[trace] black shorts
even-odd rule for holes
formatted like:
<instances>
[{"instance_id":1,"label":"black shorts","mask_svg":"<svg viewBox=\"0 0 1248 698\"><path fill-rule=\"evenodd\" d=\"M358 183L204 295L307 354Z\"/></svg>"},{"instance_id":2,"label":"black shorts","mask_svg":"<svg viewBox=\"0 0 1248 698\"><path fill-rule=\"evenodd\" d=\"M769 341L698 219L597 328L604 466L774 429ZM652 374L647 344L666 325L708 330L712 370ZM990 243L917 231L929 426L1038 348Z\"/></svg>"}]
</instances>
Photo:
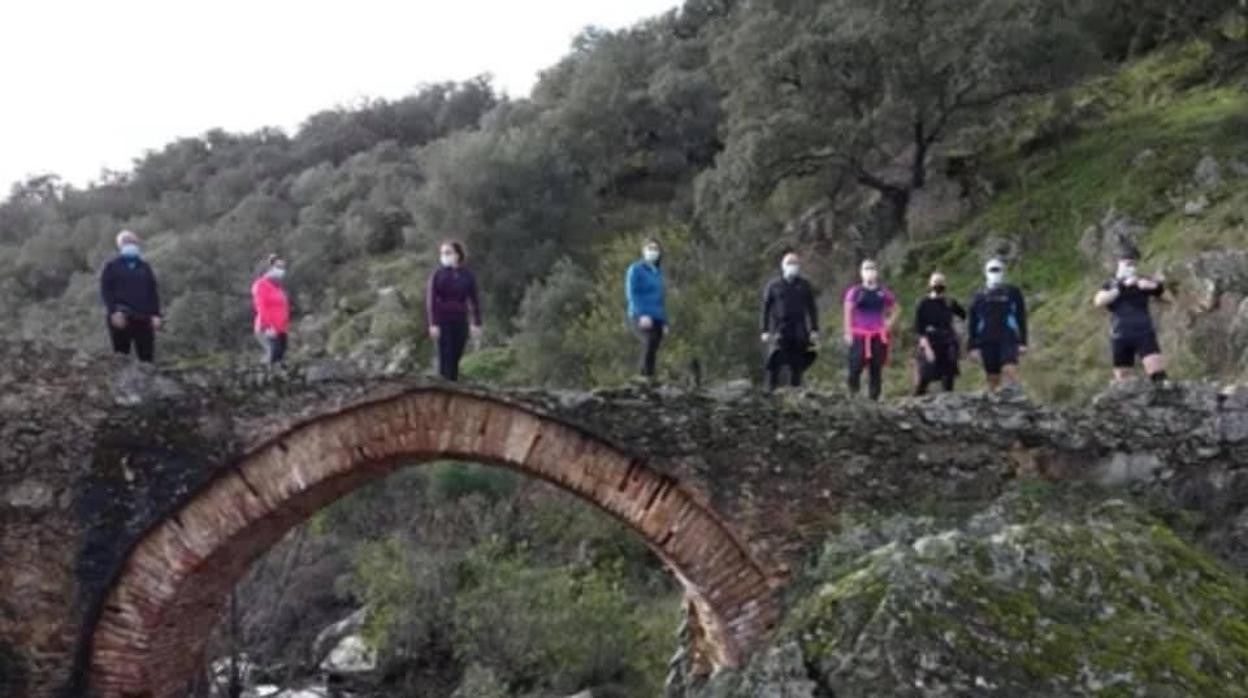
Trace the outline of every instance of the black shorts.
<instances>
[{"instance_id":1,"label":"black shorts","mask_svg":"<svg viewBox=\"0 0 1248 698\"><path fill-rule=\"evenodd\" d=\"M1133 368L1137 356L1142 359L1160 353L1160 347L1154 332L1150 333L1111 338L1111 347L1113 359L1113 367L1118 368Z\"/></svg>"},{"instance_id":2,"label":"black shorts","mask_svg":"<svg viewBox=\"0 0 1248 698\"><path fill-rule=\"evenodd\" d=\"M1019 360L1019 346L1017 342L1012 340L983 342L978 346L985 372L990 376L1000 375L1003 365L1017 365Z\"/></svg>"}]
</instances>

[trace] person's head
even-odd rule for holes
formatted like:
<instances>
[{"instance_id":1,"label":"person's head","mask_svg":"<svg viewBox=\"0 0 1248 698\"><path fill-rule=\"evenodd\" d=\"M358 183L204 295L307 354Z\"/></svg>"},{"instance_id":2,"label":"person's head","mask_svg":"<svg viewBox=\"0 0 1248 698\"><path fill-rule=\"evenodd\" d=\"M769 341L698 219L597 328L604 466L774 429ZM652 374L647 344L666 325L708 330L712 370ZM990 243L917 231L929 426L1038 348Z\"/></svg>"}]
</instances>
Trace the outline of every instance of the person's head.
<instances>
[{"instance_id":1,"label":"person's head","mask_svg":"<svg viewBox=\"0 0 1248 698\"><path fill-rule=\"evenodd\" d=\"M452 240L447 240L442 243L440 247L440 262L441 266L449 268L462 266L466 262L466 257L463 246L460 242Z\"/></svg>"},{"instance_id":2,"label":"person's head","mask_svg":"<svg viewBox=\"0 0 1248 698\"><path fill-rule=\"evenodd\" d=\"M929 279L929 290L936 295L943 295L947 288L946 278L942 272L934 272Z\"/></svg>"},{"instance_id":3,"label":"person's head","mask_svg":"<svg viewBox=\"0 0 1248 698\"><path fill-rule=\"evenodd\" d=\"M860 270L861 279L863 284L870 287L876 285L879 280L879 269L877 263L871 259L866 259L861 263Z\"/></svg>"},{"instance_id":4,"label":"person's head","mask_svg":"<svg viewBox=\"0 0 1248 698\"><path fill-rule=\"evenodd\" d=\"M986 263L984 270L986 282L989 287L994 287L1002 284L1004 280L1005 268L1004 262L998 258L993 258Z\"/></svg>"},{"instance_id":5,"label":"person's head","mask_svg":"<svg viewBox=\"0 0 1248 698\"><path fill-rule=\"evenodd\" d=\"M272 254L268 257L266 270L265 274L270 278L276 280L280 280L284 278L286 271L286 261L277 254Z\"/></svg>"},{"instance_id":6,"label":"person's head","mask_svg":"<svg viewBox=\"0 0 1248 698\"><path fill-rule=\"evenodd\" d=\"M1116 278L1120 280L1124 280L1135 278L1138 273L1138 253L1132 249L1122 249L1117 256L1116 273Z\"/></svg>"},{"instance_id":7,"label":"person's head","mask_svg":"<svg viewBox=\"0 0 1248 698\"><path fill-rule=\"evenodd\" d=\"M140 255L141 241L137 234L129 230L121 230L116 237L116 245L120 254L124 257L136 258Z\"/></svg>"},{"instance_id":8,"label":"person's head","mask_svg":"<svg viewBox=\"0 0 1248 698\"><path fill-rule=\"evenodd\" d=\"M782 262L781 266L783 277L790 280L797 278L800 274L800 259L797 253L789 251L782 258Z\"/></svg>"},{"instance_id":9,"label":"person's head","mask_svg":"<svg viewBox=\"0 0 1248 698\"><path fill-rule=\"evenodd\" d=\"M642 252L643 259L650 264L658 264L662 256L662 249L660 244L657 239L649 238L643 243Z\"/></svg>"}]
</instances>

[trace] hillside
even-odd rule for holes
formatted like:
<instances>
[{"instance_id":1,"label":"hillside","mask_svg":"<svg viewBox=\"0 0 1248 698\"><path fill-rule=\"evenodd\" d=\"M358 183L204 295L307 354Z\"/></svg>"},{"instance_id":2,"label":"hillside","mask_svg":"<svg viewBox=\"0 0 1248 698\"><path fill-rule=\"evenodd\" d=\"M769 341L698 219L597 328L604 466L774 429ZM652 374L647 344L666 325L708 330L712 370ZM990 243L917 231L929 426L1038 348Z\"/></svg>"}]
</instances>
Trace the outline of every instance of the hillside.
<instances>
[{"instance_id":1,"label":"hillside","mask_svg":"<svg viewBox=\"0 0 1248 698\"><path fill-rule=\"evenodd\" d=\"M1245 11L1236 0L1189 3L1180 13L1145 0L1105 3L986 3L972 19L935 10L926 18L853 0L776 7L691 0L683 9L618 32L587 31L526 99L503 100L484 79L430 86L409 97L312 115L296 134L211 132L141 156L130 173L113 173L86 190L66 187L52 175L17 184L0 210L0 287L6 334L103 352L95 276L122 226L141 232L163 285L168 327L160 345L166 363L252 360L247 285L271 250L289 257L296 318L294 356L344 355L422 371L430 355L420 304L438 239L463 238L485 289L487 349L469 357L466 371L479 379L570 385L615 383L630 375L634 349L621 324L619 277L646 234L665 240L675 329L662 358L666 379L684 381L695 358L705 379L757 378L756 294L786 246L806 253L806 273L824 291L825 321L839 322L836 298L865 254L883 258L885 277L911 305L932 268L947 270L956 294L968 295L988 254L1005 253L1035 309L1036 341L1026 367L1028 387L1046 400L1075 400L1102 386L1106 373L1105 320L1086 303L1101 278L1101 239L1124 231L1140 239L1149 269L1165 269L1177 293L1163 320L1163 341L1181 378L1232 379L1243 374L1248 322L1238 306L1248 291L1243 259L1215 254L1245 238ZM811 378L828 386L840 385L841 349L832 345ZM906 392L906 337L888 379L891 394ZM885 98L850 109L862 78ZM911 65L892 48L912 44L933 56ZM939 123L912 123L926 137L913 141L909 114L939 113ZM874 76L856 57L874 56L893 72ZM834 59L845 67L837 78L817 68ZM940 53L955 44L975 50Z\"/></svg>"}]
</instances>

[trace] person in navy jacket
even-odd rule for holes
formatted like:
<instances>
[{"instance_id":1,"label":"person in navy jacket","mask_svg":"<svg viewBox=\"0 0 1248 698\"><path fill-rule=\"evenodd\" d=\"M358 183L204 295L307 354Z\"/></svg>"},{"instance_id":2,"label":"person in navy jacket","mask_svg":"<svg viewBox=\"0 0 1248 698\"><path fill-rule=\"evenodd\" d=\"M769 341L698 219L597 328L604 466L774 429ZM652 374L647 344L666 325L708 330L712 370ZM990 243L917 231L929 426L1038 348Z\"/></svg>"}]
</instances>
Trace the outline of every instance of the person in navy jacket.
<instances>
[{"instance_id":1,"label":"person in navy jacket","mask_svg":"<svg viewBox=\"0 0 1248 698\"><path fill-rule=\"evenodd\" d=\"M150 266L141 257L141 239L133 231L123 230L117 235L116 243L120 253L103 267L100 277L101 298L106 310L107 325L114 352L129 355L132 347L140 362L154 361L155 332L161 328L162 319L157 280Z\"/></svg>"},{"instance_id":2,"label":"person in navy jacket","mask_svg":"<svg viewBox=\"0 0 1248 698\"><path fill-rule=\"evenodd\" d=\"M661 264L662 251L659 242L654 239L648 239L643 246L642 258L628 266L625 282L625 292L629 325L642 344L640 371L642 376L649 379L654 377L658 350L668 327L668 320L665 308L665 286Z\"/></svg>"}]
</instances>

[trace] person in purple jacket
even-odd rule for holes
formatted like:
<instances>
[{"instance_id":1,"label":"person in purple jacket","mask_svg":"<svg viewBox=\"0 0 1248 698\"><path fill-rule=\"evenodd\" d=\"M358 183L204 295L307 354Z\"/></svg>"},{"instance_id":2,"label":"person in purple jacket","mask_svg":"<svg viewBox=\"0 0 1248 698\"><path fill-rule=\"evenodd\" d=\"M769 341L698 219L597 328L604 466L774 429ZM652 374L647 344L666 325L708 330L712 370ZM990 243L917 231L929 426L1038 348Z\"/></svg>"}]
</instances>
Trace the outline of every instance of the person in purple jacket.
<instances>
[{"instance_id":1,"label":"person in purple jacket","mask_svg":"<svg viewBox=\"0 0 1248 698\"><path fill-rule=\"evenodd\" d=\"M455 241L445 241L440 247L440 266L431 276L428 283L426 302L428 331L437 348L439 376L450 381L458 381L459 363L470 335L477 336L481 329L481 313L476 282L471 272L465 268L466 257L462 244Z\"/></svg>"}]
</instances>

